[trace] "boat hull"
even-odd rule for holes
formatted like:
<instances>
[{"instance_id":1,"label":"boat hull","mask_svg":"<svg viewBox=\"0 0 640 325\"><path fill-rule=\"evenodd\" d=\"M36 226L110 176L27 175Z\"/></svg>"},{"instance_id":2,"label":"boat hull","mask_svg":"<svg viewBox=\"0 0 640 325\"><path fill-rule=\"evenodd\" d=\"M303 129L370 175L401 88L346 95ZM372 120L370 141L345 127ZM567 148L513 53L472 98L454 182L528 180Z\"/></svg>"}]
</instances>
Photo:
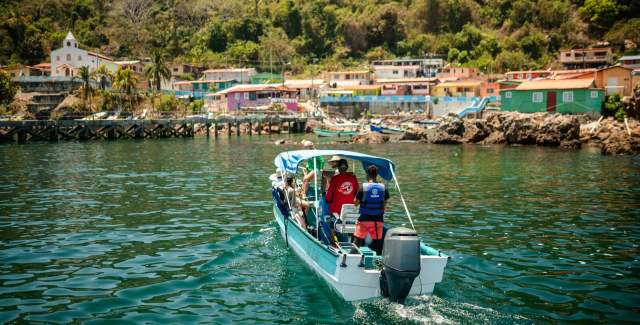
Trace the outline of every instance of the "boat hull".
<instances>
[{"instance_id":1,"label":"boat hull","mask_svg":"<svg viewBox=\"0 0 640 325\"><path fill-rule=\"evenodd\" d=\"M353 136L357 134L357 132L353 131L334 131L317 128L313 130L315 134L320 137L349 137Z\"/></svg>"},{"instance_id":2,"label":"boat hull","mask_svg":"<svg viewBox=\"0 0 640 325\"><path fill-rule=\"evenodd\" d=\"M374 132L385 134L400 134L404 133L404 130L391 128L373 125L370 125L370 129L373 133Z\"/></svg>"},{"instance_id":3,"label":"boat hull","mask_svg":"<svg viewBox=\"0 0 640 325\"><path fill-rule=\"evenodd\" d=\"M287 234L285 234L285 222L284 218L276 206L274 206L274 215L282 236L287 240L289 246L311 269L328 283L330 287L346 301L362 300L381 296L379 285L380 271L361 268L361 254L342 254L331 250L328 246L321 243L291 220L287 221ZM409 295L430 295L433 291L435 284L441 281L447 261L447 255L421 255L421 272L414 282Z\"/></svg>"}]
</instances>

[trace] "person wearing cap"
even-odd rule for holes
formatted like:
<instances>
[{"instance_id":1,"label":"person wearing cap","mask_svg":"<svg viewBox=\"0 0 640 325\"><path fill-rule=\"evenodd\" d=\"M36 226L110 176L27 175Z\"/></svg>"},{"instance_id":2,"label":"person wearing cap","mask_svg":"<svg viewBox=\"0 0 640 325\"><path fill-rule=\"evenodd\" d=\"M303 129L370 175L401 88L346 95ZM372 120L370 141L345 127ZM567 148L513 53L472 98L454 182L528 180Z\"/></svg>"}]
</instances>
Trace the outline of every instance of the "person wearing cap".
<instances>
[{"instance_id":1,"label":"person wearing cap","mask_svg":"<svg viewBox=\"0 0 640 325\"><path fill-rule=\"evenodd\" d=\"M333 170L335 170L335 171L336 176L339 172L338 168L338 164L342 157L335 155L331 157L331 158L329 161L330 165Z\"/></svg>"},{"instance_id":2,"label":"person wearing cap","mask_svg":"<svg viewBox=\"0 0 640 325\"><path fill-rule=\"evenodd\" d=\"M331 178L326 194L326 200L330 205L329 209L331 216L335 213L339 215L344 204L350 204L354 203L354 199L359 186L356 176L352 173L348 172L348 163L346 159L339 159L337 165L339 173Z\"/></svg>"},{"instance_id":3,"label":"person wearing cap","mask_svg":"<svg viewBox=\"0 0 640 325\"><path fill-rule=\"evenodd\" d=\"M323 187L324 189L328 189L332 177L339 174L338 166L338 162L341 160L341 156L333 155L329 161L330 166L332 170L322 171Z\"/></svg>"},{"instance_id":4,"label":"person wearing cap","mask_svg":"<svg viewBox=\"0 0 640 325\"><path fill-rule=\"evenodd\" d=\"M321 178L322 176L320 172L324 166L324 158L321 156L317 156L307 160L307 169L308 171L303 178L302 193L306 195L308 188L310 182L313 182L314 177L318 176L321 183ZM308 140L303 140L302 143L305 149L311 150L315 150L314 143ZM315 172L318 171L318 173Z\"/></svg>"}]
</instances>

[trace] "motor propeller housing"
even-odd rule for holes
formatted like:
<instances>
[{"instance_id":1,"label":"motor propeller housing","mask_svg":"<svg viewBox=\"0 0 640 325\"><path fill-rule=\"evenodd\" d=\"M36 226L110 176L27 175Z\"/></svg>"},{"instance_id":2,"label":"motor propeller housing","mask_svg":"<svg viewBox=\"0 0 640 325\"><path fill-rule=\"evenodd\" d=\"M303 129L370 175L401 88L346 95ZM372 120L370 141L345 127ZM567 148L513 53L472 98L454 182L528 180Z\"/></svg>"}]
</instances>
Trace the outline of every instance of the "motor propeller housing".
<instances>
[{"instance_id":1,"label":"motor propeller housing","mask_svg":"<svg viewBox=\"0 0 640 325\"><path fill-rule=\"evenodd\" d=\"M417 234L414 230L402 227L398 227L388 230L384 239L383 254L383 268L380 279L380 288L383 296L388 297L391 301L403 303L410 291L414 280L420 273L420 241Z\"/></svg>"}]
</instances>

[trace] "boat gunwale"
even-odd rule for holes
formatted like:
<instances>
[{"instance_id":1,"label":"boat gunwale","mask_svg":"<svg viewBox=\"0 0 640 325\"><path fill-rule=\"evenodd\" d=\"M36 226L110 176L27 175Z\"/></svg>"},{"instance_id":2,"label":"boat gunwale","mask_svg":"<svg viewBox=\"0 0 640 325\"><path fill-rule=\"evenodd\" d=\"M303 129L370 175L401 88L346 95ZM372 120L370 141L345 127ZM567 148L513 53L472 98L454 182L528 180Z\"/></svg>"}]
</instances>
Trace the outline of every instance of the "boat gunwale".
<instances>
[{"instance_id":1,"label":"boat gunwale","mask_svg":"<svg viewBox=\"0 0 640 325\"><path fill-rule=\"evenodd\" d=\"M311 235L308 231L302 228L301 225L294 221L288 220L290 221L286 221L285 218L274 203L274 212L278 214L276 215L283 218L283 223L286 222L294 224L307 238L312 240L316 245L322 248L326 251L332 254L333 256L338 257L342 254L330 248L332 246L321 243L318 239L317 239ZM291 219L290 217L286 219ZM359 255L361 254L356 254Z\"/></svg>"}]
</instances>

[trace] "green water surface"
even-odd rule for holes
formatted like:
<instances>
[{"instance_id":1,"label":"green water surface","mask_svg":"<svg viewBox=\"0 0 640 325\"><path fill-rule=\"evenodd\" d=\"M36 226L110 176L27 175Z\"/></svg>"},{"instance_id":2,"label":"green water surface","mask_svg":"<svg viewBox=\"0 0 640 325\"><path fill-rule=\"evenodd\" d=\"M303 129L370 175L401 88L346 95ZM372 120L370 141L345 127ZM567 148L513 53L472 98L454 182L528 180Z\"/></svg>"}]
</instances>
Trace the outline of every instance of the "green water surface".
<instances>
[{"instance_id":1,"label":"green water surface","mask_svg":"<svg viewBox=\"0 0 640 325\"><path fill-rule=\"evenodd\" d=\"M273 159L278 152L297 146L273 146L274 137L256 136L238 138L71 142L0 146L0 322L95 323L343 323L516 323L597 322L626 323L640 320L640 157L605 157L593 150L566 151L536 147L446 146L417 144L357 145L334 145L326 147L354 150L389 157L397 163L399 181L423 241L453 257L432 297L411 298L404 306L377 300L354 303L343 302L286 247L273 222L268 175L274 172ZM405 223L397 192L393 190L386 220L397 225Z\"/></svg>"}]
</instances>

